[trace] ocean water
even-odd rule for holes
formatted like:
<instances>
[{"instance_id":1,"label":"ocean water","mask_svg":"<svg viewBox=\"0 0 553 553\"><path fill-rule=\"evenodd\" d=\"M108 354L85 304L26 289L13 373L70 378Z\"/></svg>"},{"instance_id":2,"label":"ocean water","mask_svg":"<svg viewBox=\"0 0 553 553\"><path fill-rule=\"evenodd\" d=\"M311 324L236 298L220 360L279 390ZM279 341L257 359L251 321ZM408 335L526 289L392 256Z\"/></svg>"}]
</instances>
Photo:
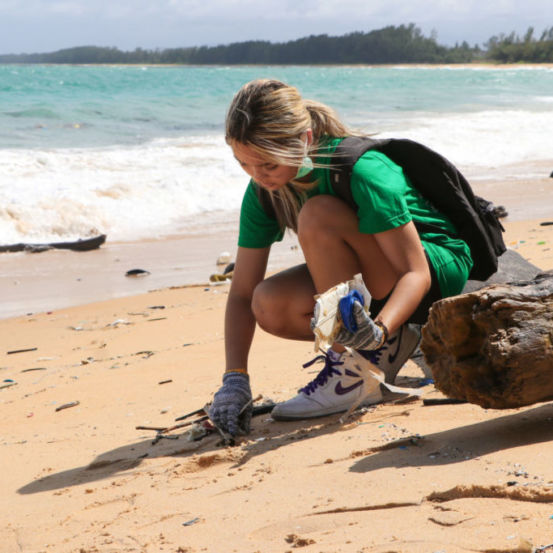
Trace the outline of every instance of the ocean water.
<instances>
[{"instance_id":1,"label":"ocean water","mask_svg":"<svg viewBox=\"0 0 553 553\"><path fill-rule=\"evenodd\" d=\"M504 173L514 177L535 177L539 162L553 160L553 69L545 67L496 68L434 67L164 67L0 65L0 244L68 240L103 232L112 240L128 241L191 231L202 221L224 220L227 213L238 209L248 178L237 165L223 139L224 115L235 91L248 80L263 77L278 78L298 87L304 96L332 105L349 125L380 136L406 137L419 140L444 154L475 180Z\"/></svg>"}]
</instances>

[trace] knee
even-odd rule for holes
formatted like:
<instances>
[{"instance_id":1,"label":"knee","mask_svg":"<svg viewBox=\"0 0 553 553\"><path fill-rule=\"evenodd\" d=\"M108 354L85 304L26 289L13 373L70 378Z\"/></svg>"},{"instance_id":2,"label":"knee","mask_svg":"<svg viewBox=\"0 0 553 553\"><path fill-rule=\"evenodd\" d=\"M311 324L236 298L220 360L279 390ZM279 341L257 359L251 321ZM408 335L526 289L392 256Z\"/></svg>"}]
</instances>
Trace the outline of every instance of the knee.
<instances>
[{"instance_id":1,"label":"knee","mask_svg":"<svg viewBox=\"0 0 553 553\"><path fill-rule=\"evenodd\" d=\"M322 233L331 232L332 222L339 211L347 207L341 200L329 195L321 195L308 199L303 206L298 217L298 237L300 241L308 239L312 237L316 238L321 236Z\"/></svg>"},{"instance_id":2,"label":"knee","mask_svg":"<svg viewBox=\"0 0 553 553\"><path fill-rule=\"evenodd\" d=\"M251 309L258 325L265 331L271 334L280 335L285 325L283 313L284 313L279 291L269 281L265 280L256 287L252 298Z\"/></svg>"}]
</instances>

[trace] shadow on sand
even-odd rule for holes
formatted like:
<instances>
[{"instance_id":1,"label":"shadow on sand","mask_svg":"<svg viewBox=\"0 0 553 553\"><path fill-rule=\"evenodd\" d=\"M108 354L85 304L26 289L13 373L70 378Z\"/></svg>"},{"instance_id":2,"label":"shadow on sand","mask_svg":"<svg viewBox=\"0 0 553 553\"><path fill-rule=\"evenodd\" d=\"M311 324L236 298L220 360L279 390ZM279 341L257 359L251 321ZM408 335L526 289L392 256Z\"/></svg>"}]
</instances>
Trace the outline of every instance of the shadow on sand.
<instances>
[{"instance_id":1,"label":"shadow on sand","mask_svg":"<svg viewBox=\"0 0 553 553\"><path fill-rule=\"evenodd\" d=\"M348 431L350 425L342 425L336 415L310 421L274 422L266 415L259 422L254 422L252 432L244 442L233 447L223 447L219 436L213 434L198 442L188 442L184 434L178 435L178 439L162 440L153 444L152 437L108 451L100 455L87 465L48 475L27 484L17 491L21 494L30 494L69 487L106 479L140 466L144 459L167 457L188 458L199 455L216 455L235 466L242 466L251 459L287 445L294 440L312 439L323 435ZM388 443L380 449L367 450L366 455L356 461L349 470L362 473L387 467L432 466L456 463L496 451L545 442L553 439L553 403L540 406L486 421L423 436L415 445L405 447L405 440ZM414 408L427 408L415 403Z\"/></svg>"}]
</instances>

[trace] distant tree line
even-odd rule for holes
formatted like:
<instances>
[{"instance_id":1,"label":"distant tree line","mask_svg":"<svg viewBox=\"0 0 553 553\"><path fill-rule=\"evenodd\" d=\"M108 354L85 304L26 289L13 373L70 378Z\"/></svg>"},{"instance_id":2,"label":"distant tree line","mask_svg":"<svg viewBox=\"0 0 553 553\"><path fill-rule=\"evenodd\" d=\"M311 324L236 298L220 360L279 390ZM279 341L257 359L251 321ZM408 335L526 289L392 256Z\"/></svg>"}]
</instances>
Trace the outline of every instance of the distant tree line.
<instances>
[{"instance_id":1,"label":"distant tree line","mask_svg":"<svg viewBox=\"0 0 553 553\"><path fill-rule=\"evenodd\" d=\"M553 62L553 27L543 31L539 39L534 36L534 28L530 27L522 38L513 32L508 35L493 36L486 44L487 50L487 57L492 60L505 63L528 62L538 63L549 62Z\"/></svg>"},{"instance_id":2,"label":"distant tree line","mask_svg":"<svg viewBox=\"0 0 553 553\"><path fill-rule=\"evenodd\" d=\"M516 62L553 62L553 28L544 31L539 38L534 37L534 28L530 28L522 38L514 33L492 37L483 49L476 45L471 47L467 42L450 47L438 45L435 34L426 38L415 24L396 26L389 26L379 30L350 33L342 36L314 35L283 43L273 43L266 41L249 41L211 47L206 46L198 47L146 50L139 47L133 51L122 51L116 48L85 46L60 50L53 53L0 55L0 63L114 64L275 64L372 64L425 63L431 64L452 63L468 63L476 61L485 61L511 63Z\"/></svg>"}]
</instances>

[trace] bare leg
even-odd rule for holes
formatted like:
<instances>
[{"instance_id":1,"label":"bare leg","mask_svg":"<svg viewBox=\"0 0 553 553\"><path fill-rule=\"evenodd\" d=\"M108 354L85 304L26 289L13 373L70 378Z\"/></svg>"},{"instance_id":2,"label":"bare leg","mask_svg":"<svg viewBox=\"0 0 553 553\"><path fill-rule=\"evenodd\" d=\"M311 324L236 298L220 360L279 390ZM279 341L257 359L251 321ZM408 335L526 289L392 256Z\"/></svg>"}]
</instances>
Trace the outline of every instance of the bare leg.
<instances>
[{"instance_id":1,"label":"bare leg","mask_svg":"<svg viewBox=\"0 0 553 553\"><path fill-rule=\"evenodd\" d=\"M268 332L280 337L299 340L313 340L310 322L314 306L314 295L324 292L339 283L349 280L361 271L365 283L374 299L386 297L397 283L399 276L372 235L359 233L357 216L352 209L339 199L325 195L313 197L305 203L299 215L298 235L307 264L294 267L264 280L256 287L252 301L252 310L259 326Z\"/></svg>"},{"instance_id":2,"label":"bare leg","mask_svg":"<svg viewBox=\"0 0 553 553\"><path fill-rule=\"evenodd\" d=\"M358 220L352 209L340 200L331 196L323 195L309 199L300 212L298 230L298 237L317 291L321 293L341 282L351 279L354 274L361 272L365 283L373 297L380 299L390 293L398 279L398 275L378 245L373 236L360 233L358 229Z\"/></svg>"},{"instance_id":3,"label":"bare leg","mask_svg":"<svg viewBox=\"0 0 553 553\"><path fill-rule=\"evenodd\" d=\"M252 310L259 326L266 331L282 338L313 341L314 337L310 327L310 321L313 314L315 289L314 285L306 265L302 264L276 274L262 281L255 289L252 301Z\"/></svg>"}]
</instances>

